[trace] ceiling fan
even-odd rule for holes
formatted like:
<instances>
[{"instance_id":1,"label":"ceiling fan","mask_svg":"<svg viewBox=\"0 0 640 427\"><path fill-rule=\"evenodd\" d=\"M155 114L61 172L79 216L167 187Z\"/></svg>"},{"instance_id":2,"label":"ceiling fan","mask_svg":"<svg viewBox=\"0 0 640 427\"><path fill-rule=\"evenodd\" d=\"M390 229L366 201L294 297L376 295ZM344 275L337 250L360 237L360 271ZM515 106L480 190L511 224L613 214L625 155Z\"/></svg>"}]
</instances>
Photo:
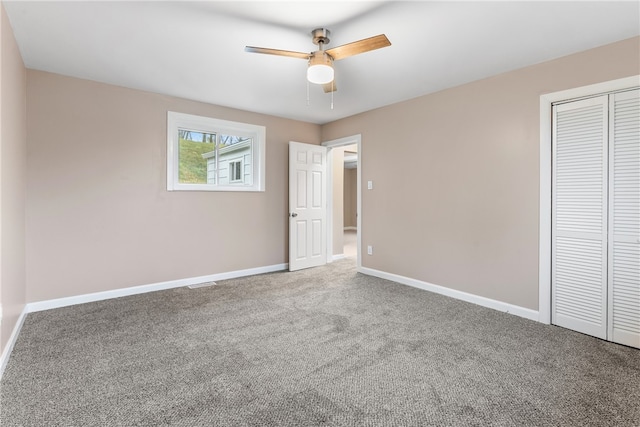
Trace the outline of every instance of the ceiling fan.
<instances>
[{"instance_id":1,"label":"ceiling fan","mask_svg":"<svg viewBox=\"0 0 640 427\"><path fill-rule=\"evenodd\" d=\"M382 34L350 43L326 50L325 45L329 44L330 30L323 28L317 28L311 32L313 44L318 45L319 50L309 53L248 46L244 47L246 52L248 52L293 57L308 60L307 78L309 82L322 85L325 93L337 91L334 79L333 61L342 59L362 53L385 47L390 46L390 42L384 34Z\"/></svg>"}]
</instances>

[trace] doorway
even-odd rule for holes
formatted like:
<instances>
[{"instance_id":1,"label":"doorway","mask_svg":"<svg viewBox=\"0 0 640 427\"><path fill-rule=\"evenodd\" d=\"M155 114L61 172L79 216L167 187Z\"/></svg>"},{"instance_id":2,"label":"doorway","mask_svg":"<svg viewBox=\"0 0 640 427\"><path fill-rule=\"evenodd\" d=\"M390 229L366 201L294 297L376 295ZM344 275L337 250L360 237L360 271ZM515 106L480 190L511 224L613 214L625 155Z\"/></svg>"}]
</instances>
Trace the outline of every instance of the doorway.
<instances>
[{"instance_id":1,"label":"doorway","mask_svg":"<svg viewBox=\"0 0 640 427\"><path fill-rule=\"evenodd\" d=\"M343 233L343 253L346 258L351 258L355 260L357 256L357 161L358 157L357 146L358 145L355 144L344 147L343 158L343 182L342 207L343 213L342 217Z\"/></svg>"},{"instance_id":2,"label":"doorway","mask_svg":"<svg viewBox=\"0 0 640 427\"><path fill-rule=\"evenodd\" d=\"M327 262L349 257L355 261L357 268L361 268L361 219L362 215L361 206L361 178L362 162L361 135L355 135L321 143L328 148L327 159L327 175L328 179L327 190L327 229L328 233L327 242ZM350 193L347 198L345 202L345 193ZM350 186L345 189L345 184ZM349 206L345 206L348 202Z\"/></svg>"}]
</instances>

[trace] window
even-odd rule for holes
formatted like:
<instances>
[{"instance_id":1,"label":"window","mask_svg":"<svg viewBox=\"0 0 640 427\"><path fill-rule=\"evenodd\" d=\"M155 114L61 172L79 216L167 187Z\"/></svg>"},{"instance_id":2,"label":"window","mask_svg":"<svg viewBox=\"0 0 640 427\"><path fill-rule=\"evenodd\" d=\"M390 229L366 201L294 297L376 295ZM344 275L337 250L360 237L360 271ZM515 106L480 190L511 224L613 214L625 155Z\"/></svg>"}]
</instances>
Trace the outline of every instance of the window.
<instances>
[{"instance_id":1,"label":"window","mask_svg":"<svg viewBox=\"0 0 640 427\"><path fill-rule=\"evenodd\" d=\"M238 182L242 181L242 161L240 160L233 160L235 161L230 161L229 163L230 179L229 177L230 182Z\"/></svg>"},{"instance_id":2,"label":"window","mask_svg":"<svg viewBox=\"0 0 640 427\"><path fill-rule=\"evenodd\" d=\"M180 190L203 191L265 191L265 127L174 112L168 112L167 123L167 190L172 191Z\"/></svg>"}]
</instances>

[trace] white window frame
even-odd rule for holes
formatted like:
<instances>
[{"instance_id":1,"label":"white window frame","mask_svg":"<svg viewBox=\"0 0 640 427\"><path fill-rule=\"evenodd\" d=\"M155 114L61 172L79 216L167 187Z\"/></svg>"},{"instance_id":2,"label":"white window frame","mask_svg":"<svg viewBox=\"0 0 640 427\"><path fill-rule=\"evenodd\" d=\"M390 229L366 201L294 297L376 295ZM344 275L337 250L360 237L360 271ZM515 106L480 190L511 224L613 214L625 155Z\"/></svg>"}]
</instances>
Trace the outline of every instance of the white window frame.
<instances>
[{"instance_id":1,"label":"white window frame","mask_svg":"<svg viewBox=\"0 0 640 427\"><path fill-rule=\"evenodd\" d=\"M261 192L265 191L265 154L266 128L262 126L224 120L207 117L168 111L167 116L167 191L232 191L237 192L246 191ZM178 157L179 149L178 129L186 129L197 132L250 137L252 141L251 151L252 159L252 185L247 185L186 184L179 182L179 161Z\"/></svg>"}]
</instances>

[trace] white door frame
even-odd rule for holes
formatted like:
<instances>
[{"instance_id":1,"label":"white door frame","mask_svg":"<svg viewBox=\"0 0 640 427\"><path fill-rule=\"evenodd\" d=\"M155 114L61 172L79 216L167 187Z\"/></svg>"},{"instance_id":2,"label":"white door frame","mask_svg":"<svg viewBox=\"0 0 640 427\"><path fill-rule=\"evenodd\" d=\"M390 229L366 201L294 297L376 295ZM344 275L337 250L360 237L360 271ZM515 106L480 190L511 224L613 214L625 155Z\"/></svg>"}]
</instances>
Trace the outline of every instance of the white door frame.
<instances>
[{"instance_id":1,"label":"white door frame","mask_svg":"<svg viewBox=\"0 0 640 427\"><path fill-rule=\"evenodd\" d=\"M635 88L640 86L640 75L629 77L542 95L540 97L540 179L539 202L539 296L538 319L540 323L551 324L551 236L552 220L551 216L552 208L552 103L582 98L620 90Z\"/></svg>"},{"instance_id":2,"label":"white door frame","mask_svg":"<svg viewBox=\"0 0 640 427\"><path fill-rule=\"evenodd\" d=\"M354 135L323 142L320 144L328 148L327 159L327 254L327 262L332 262L333 258L333 169L334 171L332 148L356 144L358 153L357 160L357 269L360 270L362 266L362 260L361 241L362 225L361 220L362 216L361 201L361 193L362 153L361 134Z\"/></svg>"}]
</instances>

